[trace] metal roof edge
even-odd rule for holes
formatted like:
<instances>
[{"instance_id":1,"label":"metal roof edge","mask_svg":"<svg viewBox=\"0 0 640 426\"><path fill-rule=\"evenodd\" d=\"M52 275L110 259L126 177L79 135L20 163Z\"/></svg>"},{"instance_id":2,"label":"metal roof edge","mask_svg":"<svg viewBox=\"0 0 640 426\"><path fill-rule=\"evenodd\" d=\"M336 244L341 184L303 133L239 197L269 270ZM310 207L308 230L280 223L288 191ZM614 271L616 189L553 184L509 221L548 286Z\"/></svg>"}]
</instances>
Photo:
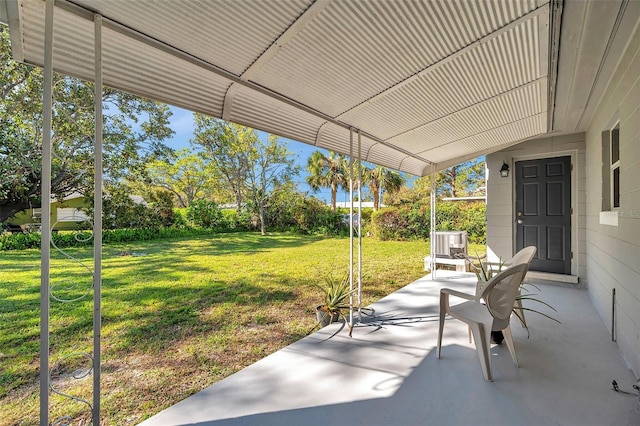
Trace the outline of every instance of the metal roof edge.
<instances>
[{"instance_id":1,"label":"metal roof edge","mask_svg":"<svg viewBox=\"0 0 640 426\"><path fill-rule=\"evenodd\" d=\"M291 106L299 110L343 128L350 129L354 127L348 123L299 102L286 96L243 78L217 66L192 55L171 45L151 37L103 15L103 23L105 27L164 52L177 58L191 63L228 80L231 84L243 86L256 92ZM93 12L68 0L56 0L56 6L74 14L79 17L89 20L93 20ZM368 132L361 131L362 136L366 137L377 143L402 154L423 162L430 162L426 158L412 153L396 146Z\"/></svg>"}]
</instances>

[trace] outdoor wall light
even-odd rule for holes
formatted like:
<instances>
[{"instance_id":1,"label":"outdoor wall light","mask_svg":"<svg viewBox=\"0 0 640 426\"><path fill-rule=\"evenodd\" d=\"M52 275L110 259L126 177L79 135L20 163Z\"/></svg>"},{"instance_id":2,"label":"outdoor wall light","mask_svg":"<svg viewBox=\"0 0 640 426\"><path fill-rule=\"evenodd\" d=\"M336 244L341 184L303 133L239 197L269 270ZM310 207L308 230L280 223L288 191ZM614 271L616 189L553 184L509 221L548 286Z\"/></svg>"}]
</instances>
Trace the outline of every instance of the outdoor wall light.
<instances>
[{"instance_id":1,"label":"outdoor wall light","mask_svg":"<svg viewBox=\"0 0 640 426\"><path fill-rule=\"evenodd\" d=\"M500 170L500 175L503 177L508 177L509 175L509 167L504 161L503 164Z\"/></svg>"}]
</instances>

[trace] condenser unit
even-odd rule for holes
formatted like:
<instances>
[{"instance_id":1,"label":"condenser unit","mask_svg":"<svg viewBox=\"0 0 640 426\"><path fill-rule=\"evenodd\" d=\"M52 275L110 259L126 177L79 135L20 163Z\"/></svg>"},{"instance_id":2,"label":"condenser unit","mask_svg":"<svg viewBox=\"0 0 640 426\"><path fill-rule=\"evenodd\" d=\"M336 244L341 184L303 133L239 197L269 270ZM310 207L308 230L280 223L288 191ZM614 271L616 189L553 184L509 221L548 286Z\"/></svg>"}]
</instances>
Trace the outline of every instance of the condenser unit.
<instances>
[{"instance_id":1,"label":"condenser unit","mask_svg":"<svg viewBox=\"0 0 640 426\"><path fill-rule=\"evenodd\" d=\"M436 251L436 257L447 258L454 258L456 254L467 254L467 235L466 231L435 231Z\"/></svg>"}]
</instances>

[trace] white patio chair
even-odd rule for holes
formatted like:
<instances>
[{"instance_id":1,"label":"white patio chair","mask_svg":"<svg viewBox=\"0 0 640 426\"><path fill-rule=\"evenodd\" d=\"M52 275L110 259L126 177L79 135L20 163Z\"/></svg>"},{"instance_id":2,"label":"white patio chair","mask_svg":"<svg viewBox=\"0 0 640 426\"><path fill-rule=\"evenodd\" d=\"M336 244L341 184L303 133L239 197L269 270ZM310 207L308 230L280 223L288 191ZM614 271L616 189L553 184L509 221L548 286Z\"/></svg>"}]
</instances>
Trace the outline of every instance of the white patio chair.
<instances>
[{"instance_id":1,"label":"white patio chair","mask_svg":"<svg viewBox=\"0 0 640 426\"><path fill-rule=\"evenodd\" d=\"M509 324L515 300L527 266L523 263L505 269L487 282L480 295L473 295L446 288L441 289L440 296L440 309L439 328L437 346L437 359L441 354L442 338L445 320L447 314L466 323L471 329L485 380L492 381L490 347L491 331L503 331L505 341L515 365L518 366L515 350ZM449 299L451 295L468 300L458 305L450 306Z\"/></svg>"},{"instance_id":2,"label":"white patio chair","mask_svg":"<svg viewBox=\"0 0 640 426\"><path fill-rule=\"evenodd\" d=\"M529 246L520 250L510 259L502 263L502 268L509 267L521 264L525 264L526 268L523 275L523 281L529 268L530 263L535 256L537 249L535 246ZM521 299L517 297L514 304L514 308L518 310L517 314L522 326L526 328L526 322ZM482 290L484 282L478 281L476 289L476 295L478 295ZM518 291L518 296L520 296L522 292Z\"/></svg>"},{"instance_id":3,"label":"white patio chair","mask_svg":"<svg viewBox=\"0 0 640 426\"><path fill-rule=\"evenodd\" d=\"M509 260L505 262L505 266L509 267L521 264L525 264L526 268L523 274L523 281L528 271L531 262L535 256L537 249L535 246L529 246L520 250ZM526 322L523 308L521 299L518 297L515 301L514 308L518 309L518 317L520 321L522 326L526 328ZM521 287L517 295L520 296L521 294Z\"/></svg>"}]
</instances>

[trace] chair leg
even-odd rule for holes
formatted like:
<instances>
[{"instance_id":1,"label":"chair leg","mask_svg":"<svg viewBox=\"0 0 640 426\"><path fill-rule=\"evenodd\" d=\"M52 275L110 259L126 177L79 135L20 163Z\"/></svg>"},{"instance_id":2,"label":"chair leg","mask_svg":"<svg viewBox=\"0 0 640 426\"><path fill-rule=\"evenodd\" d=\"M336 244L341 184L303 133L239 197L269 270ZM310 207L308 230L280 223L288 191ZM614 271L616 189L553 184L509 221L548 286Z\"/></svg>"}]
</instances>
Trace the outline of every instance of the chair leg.
<instances>
[{"instance_id":1,"label":"chair leg","mask_svg":"<svg viewBox=\"0 0 640 426\"><path fill-rule=\"evenodd\" d=\"M478 323L470 324L473 335L481 366L484 379L488 381L492 381L490 346L490 334L491 332L490 327Z\"/></svg>"},{"instance_id":2,"label":"chair leg","mask_svg":"<svg viewBox=\"0 0 640 426\"><path fill-rule=\"evenodd\" d=\"M511 331L509 326L503 330L503 334L505 338L506 343L512 358L516 367L519 367L519 364L517 360L515 349L514 345Z\"/></svg>"},{"instance_id":3,"label":"chair leg","mask_svg":"<svg viewBox=\"0 0 640 426\"><path fill-rule=\"evenodd\" d=\"M518 315L517 315L523 328L527 328L522 302L520 299L516 299L514 306L514 308L518 310Z\"/></svg>"},{"instance_id":4,"label":"chair leg","mask_svg":"<svg viewBox=\"0 0 640 426\"><path fill-rule=\"evenodd\" d=\"M446 314L446 307L445 302L443 299L444 296L441 294L440 306L439 319L439 327L437 343L437 348L436 357L440 359L441 353L442 339L445 320Z\"/></svg>"}]
</instances>

